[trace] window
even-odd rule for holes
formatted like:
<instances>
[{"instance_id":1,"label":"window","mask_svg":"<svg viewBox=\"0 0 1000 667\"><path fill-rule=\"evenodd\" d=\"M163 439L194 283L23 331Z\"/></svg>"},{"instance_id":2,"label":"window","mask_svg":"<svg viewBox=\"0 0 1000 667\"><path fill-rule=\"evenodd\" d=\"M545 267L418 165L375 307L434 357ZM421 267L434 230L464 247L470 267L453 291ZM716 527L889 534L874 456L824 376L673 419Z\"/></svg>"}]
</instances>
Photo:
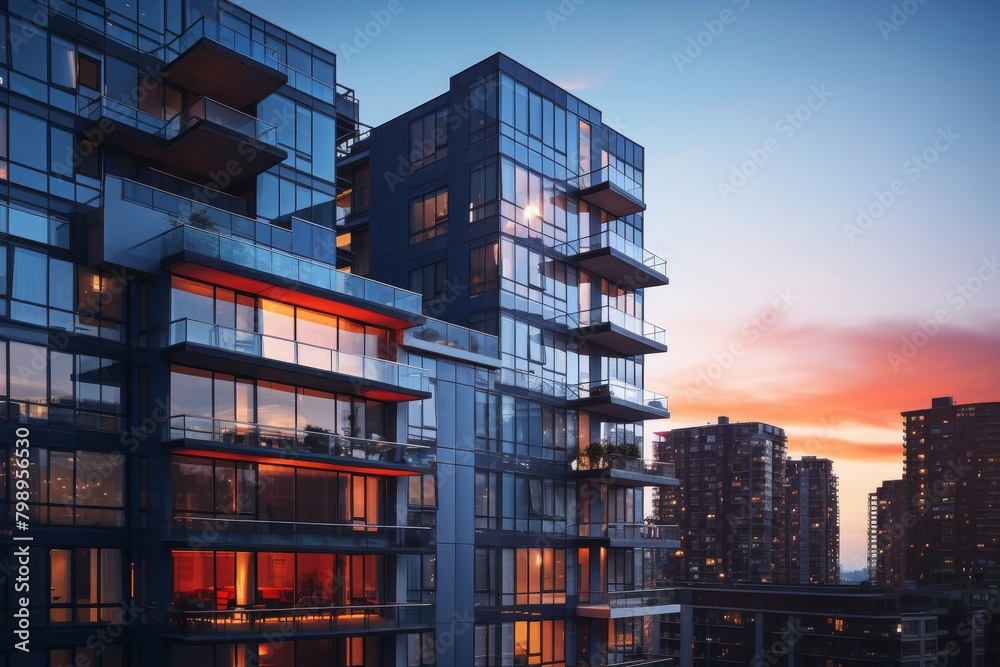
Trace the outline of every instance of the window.
<instances>
[{"instance_id":1,"label":"window","mask_svg":"<svg viewBox=\"0 0 1000 667\"><path fill-rule=\"evenodd\" d=\"M475 295L494 290L498 287L498 260L499 246L497 241L470 250L470 295Z\"/></svg>"},{"instance_id":2,"label":"window","mask_svg":"<svg viewBox=\"0 0 1000 667\"><path fill-rule=\"evenodd\" d=\"M565 640L564 635L564 621L560 620L552 621L519 621L514 623L514 644L513 649L515 665L558 665L564 663Z\"/></svg>"},{"instance_id":3,"label":"window","mask_svg":"<svg viewBox=\"0 0 1000 667\"><path fill-rule=\"evenodd\" d=\"M490 215L495 215L496 207L486 207L486 205L496 201L498 197L497 164L494 162L475 169L471 172L470 181L470 223Z\"/></svg>"},{"instance_id":4,"label":"window","mask_svg":"<svg viewBox=\"0 0 1000 667\"><path fill-rule=\"evenodd\" d=\"M415 169L432 163L447 156L447 144L448 140L447 125L447 109L441 109L411 122L409 130L411 151L410 156L411 166Z\"/></svg>"},{"instance_id":5,"label":"window","mask_svg":"<svg viewBox=\"0 0 1000 667\"><path fill-rule=\"evenodd\" d=\"M77 548L73 549L52 549L49 553L50 621L54 624L91 624L120 621L123 583L122 555L120 549Z\"/></svg>"},{"instance_id":6,"label":"window","mask_svg":"<svg viewBox=\"0 0 1000 667\"><path fill-rule=\"evenodd\" d=\"M124 502L124 480L125 458L120 454L108 454L96 452L52 450L41 448L32 448L29 461L30 476L29 505L34 519L40 523L59 525L122 527L125 523Z\"/></svg>"},{"instance_id":7,"label":"window","mask_svg":"<svg viewBox=\"0 0 1000 667\"><path fill-rule=\"evenodd\" d=\"M442 188L411 200L411 218L410 222L411 244L430 239L447 232L448 206L448 193L446 188Z\"/></svg>"},{"instance_id":8,"label":"window","mask_svg":"<svg viewBox=\"0 0 1000 667\"><path fill-rule=\"evenodd\" d=\"M449 287L447 277L447 263L445 259L413 270L410 276L410 289L423 295L424 308L432 308L446 303L449 297Z\"/></svg>"},{"instance_id":9,"label":"window","mask_svg":"<svg viewBox=\"0 0 1000 667\"><path fill-rule=\"evenodd\" d=\"M90 56L77 52L77 80L80 86L97 91L101 90L100 77L101 64L99 60Z\"/></svg>"}]
</instances>

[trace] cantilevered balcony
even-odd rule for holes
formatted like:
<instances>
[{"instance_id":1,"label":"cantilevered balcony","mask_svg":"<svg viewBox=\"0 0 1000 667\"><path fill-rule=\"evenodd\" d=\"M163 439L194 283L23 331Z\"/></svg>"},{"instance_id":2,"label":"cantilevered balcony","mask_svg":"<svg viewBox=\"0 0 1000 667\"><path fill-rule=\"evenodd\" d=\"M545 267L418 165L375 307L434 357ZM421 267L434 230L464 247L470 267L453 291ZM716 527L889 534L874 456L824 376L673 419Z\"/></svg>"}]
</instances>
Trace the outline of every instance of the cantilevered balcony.
<instances>
[{"instance_id":1,"label":"cantilevered balcony","mask_svg":"<svg viewBox=\"0 0 1000 667\"><path fill-rule=\"evenodd\" d=\"M581 540L593 541L600 545L615 548L655 548L676 549L680 548L678 525L660 525L640 523L608 522L577 523L577 535Z\"/></svg>"},{"instance_id":2,"label":"cantilevered balcony","mask_svg":"<svg viewBox=\"0 0 1000 667\"><path fill-rule=\"evenodd\" d=\"M222 518L176 516L161 522L161 538L168 545L184 546L202 549L227 548L237 549L278 548L293 548L297 551L334 550L338 553L362 552L427 553L433 550L433 531L430 527L378 525L359 522L337 524L333 523L266 521L226 517Z\"/></svg>"},{"instance_id":3,"label":"cantilevered balcony","mask_svg":"<svg viewBox=\"0 0 1000 667\"><path fill-rule=\"evenodd\" d=\"M321 311L353 317L376 325L401 328L424 322L421 295L359 276L336 271L336 238L334 230L293 217L286 228L245 217L130 180L106 176L103 208L91 215L89 235L91 264L120 265L144 274L160 274L166 266L170 271Z\"/></svg>"},{"instance_id":4,"label":"cantilevered balcony","mask_svg":"<svg viewBox=\"0 0 1000 667\"><path fill-rule=\"evenodd\" d=\"M638 487L645 486L676 486L679 482L675 475L675 468L674 464L614 454L590 455L585 452L575 461L574 478L595 480L610 484Z\"/></svg>"},{"instance_id":5,"label":"cantilevered balcony","mask_svg":"<svg viewBox=\"0 0 1000 667\"><path fill-rule=\"evenodd\" d=\"M164 637L170 639L197 640L196 636L203 636L207 642L224 637L229 641L256 640L266 637L294 635L298 639L316 637L383 634L390 633L433 631L434 606L429 603L363 604L344 606L327 606L318 601L316 605L279 608L236 607L226 610L176 610L148 609L146 614L148 622L164 626Z\"/></svg>"},{"instance_id":6,"label":"cantilevered balcony","mask_svg":"<svg viewBox=\"0 0 1000 667\"><path fill-rule=\"evenodd\" d=\"M680 612L680 606L677 602L676 589L672 588L622 591L602 591L580 592L577 616L584 617L609 619L675 613Z\"/></svg>"},{"instance_id":7,"label":"cantilevered balcony","mask_svg":"<svg viewBox=\"0 0 1000 667\"><path fill-rule=\"evenodd\" d=\"M622 421L637 421L647 419L669 418L669 412L667 408L667 397L656 394L617 380L604 380L580 384L578 398L572 402L573 407L601 414Z\"/></svg>"},{"instance_id":8,"label":"cantilevered balcony","mask_svg":"<svg viewBox=\"0 0 1000 667\"><path fill-rule=\"evenodd\" d=\"M403 345L408 348L492 368L500 368L500 350L498 337L435 319L428 318L425 324L404 330Z\"/></svg>"},{"instance_id":9,"label":"cantilevered balcony","mask_svg":"<svg viewBox=\"0 0 1000 667\"><path fill-rule=\"evenodd\" d=\"M641 246L608 229L600 233L581 239L567 242L556 247L557 251L576 261L580 267L596 274L618 285L631 289L662 286L669 283L666 260L646 250Z\"/></svg>"},{"instance_id":10,"label":"cantilevered balcony","mask_svg":"<svg viewBox=\"0 0 1000 667\"><path fill-rule=\"evenodd\" d=\"M618 651L612 648L608 648L608 661L606 664L618 667L675 667L680 664L677 658L666 655L643 654L631 652Z\"/></svg>"},{"instance_id":11,"label":"cantilevered balcony","mask_svg":"<svg viewBox=\"0 0 1000 667\"><path fill-rule=\"evenodd\" d=\"M103 96L89 101L82 97L79 113L92 123L91 130L99 134L104 142L142 156L168 164L203 178L210 178L215 174L226 174L226 183L215 183L219 187L228 187L253 178L287 158L287 152L277 147L277 131L274 126L207 97L201 98L167 121L120 102Z\"/></svg>"},{"instance_id":12,"label":"cantilevered balcony","mask_svg":"<svg viewBox=\"0 0 1000 667\"><path fill-rule=\"evenodd\" d=\"M231 458L280 458L340 469L348 469L386 475L415 475L427 472L435 463L435 457L429 446L389 441L377 435L367 438L341 435L317 429L308 430L183 415L171 416L163 436L163 448L172 451L183 450L210 453L222 453Z\"/></svg>"},{"instance_id":13,"label":"cantilevered balcony","mask_svg":"<svg viewBox=\"0 0 1000 667\"><path fill-rule=\"evenodd\" d=\"M663 352L667 351L666 336L664 329L618 309L608 306L556 317L556 321L567 327L571 335L581 338L590 343L597 344L626 356Z\"/></svg>"},{"instance_id":14,"label":"cantilevered balcony","mask_svg":"<svg viewBox=\"0 0 1000 667\"><path fill-rule=\"evenodd\" d=\"M643 211L646 207L643 201L643 186L641 182L613 166L606 166L581 176L577 180L579 189L578 196L582 199L617 217L621 217Z\"/></svg>"},{"instance_id":15,"label":"cantilevered balcony","mask_svg":"<svg viewBox=\"0 0 1000 667\"><path fill-rule=\"evenodd\" d=\"M184 318L172 322L162 331L161 346L165 357L175 362L232 373L246 372L248 362L253 365L255 375L274 381L352 394L383 401L404 401L430 398L430 373L425 369L379 358L369 357L292 340Z\"/></svg>"},{"instance_id":16,"label":"cantilevered balcony","mask_svg":"<svg viewBox=\"0 0 1000 667\"><path fill-rule=\"evenodd\" d=\"M203 95L211 95L233 107L242 108L259 101L276 91L289 80L288 68L280 61L278 51L246 36L207 17L201 17L177 38L155 52L154 56L166 64L162 73L164 79L184 89Z\"/></svg>"}]
</instances>

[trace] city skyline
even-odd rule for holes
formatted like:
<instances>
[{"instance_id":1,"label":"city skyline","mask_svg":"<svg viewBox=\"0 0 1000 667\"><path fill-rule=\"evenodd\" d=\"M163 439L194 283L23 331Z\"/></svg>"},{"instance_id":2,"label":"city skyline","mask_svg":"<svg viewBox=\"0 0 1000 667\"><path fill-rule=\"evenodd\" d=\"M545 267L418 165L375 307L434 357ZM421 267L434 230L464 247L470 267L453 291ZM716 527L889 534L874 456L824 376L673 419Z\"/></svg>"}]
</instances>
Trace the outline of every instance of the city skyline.
<instances>
[{"instance_id":1,"label":"city skyline","mask_svg":"<svg viewBox=\"0 0 1000 667\"><path fill-rule=\"evenodd\" d=\"M501 51L590 100L606 120L647 148L646 249L667 258L671 287L651 292L646 305L650 321L667 329L669 352L649 360L647 387L670 396L672 420L649 422L647 432L705 424L723 413L736 421L765 421L786 429L790 456L813 455L831 458L842 481L842 566L847 571L865 566L867 494L902 471L902 411L923 407L930 397L951 395L960 403L996 400L1000 386L993 372L1000 360L995 312L1000 302L988 194L999 139L989 115L996 88L987 85L1000 60L987 30L997 9L984 3L852 2L824 8L740 0L709 5L635 3L611 8L596 2L507 3L503 10L450 3L369 3L347 7L325 20L318 1L283 7L279 18L267 3L251 0L245 6L338 53L338 79L357 90L363 122L377 126L446 87L447 77L461 65ZM447 24L448 38L428 43L427 36ZM574 44L603 42L605 49L574 49ZM418 53L421 66L410 66L408 56Z\"/></svg>"}]
</instances>

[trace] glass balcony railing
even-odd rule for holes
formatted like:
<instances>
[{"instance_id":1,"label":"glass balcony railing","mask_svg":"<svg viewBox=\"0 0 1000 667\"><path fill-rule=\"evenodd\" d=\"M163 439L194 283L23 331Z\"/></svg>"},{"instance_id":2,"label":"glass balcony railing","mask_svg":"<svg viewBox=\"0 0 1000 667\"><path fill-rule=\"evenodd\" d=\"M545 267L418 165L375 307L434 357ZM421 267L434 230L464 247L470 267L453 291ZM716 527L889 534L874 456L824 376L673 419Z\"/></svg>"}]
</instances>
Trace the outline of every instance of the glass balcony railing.
<instances>
[{"instance_id":1,"label":"glass balcony railing","mask_svg":"<svg viewBox=\"0 0 1000 667\"><path fill-rule=\"evenodd\" d=\"M615 470L671 478L675 477L675 464L619 455L613 455L603 454L595 457L584 453L577 459L577 470Z\"/></svg>"},{"instance_id":2,"label":"glass balcony railing","mask_svg":"<svg viewBox=\"0 0 1000 667\"><path fill-rule=\"evenodd\" d=\"M265 359L293 364L323 371L342 374L390 385L415 392L430 392L430 375L428 370L388 360L359 355L288 339L207 323L192 319L180 319L168 324L162 346L191 343Z\"/></svg>"},{"instance_id":3,"label":"glass balcony railing","mask_svg":"<svg viewBox=\"0 0 1000 667\"><path fill-rule=\"evenodd\" d=\"M188 107L168 120L163 119L116 100L104 96L92 99L80 97L78 114L95 121L105 118L170 142L198 122L206 121L225 128L269 146L277 147L277 130L275 126L206 97L201 97Z\"/></svg>"},{"instance_id":4,"label":"glass balcony railing","mask_svg":"<svg viewBox=\"0 0 1000 667\"><path fill-rule=\"evenodd\" d=\"M610 306L604 306L588 310L556 317L557 322L572 329L584 329L604 324L610 324L634 335L643 338L660 345L666 345L666 333L664 329L642 319Z\"/></svg>"},{"instance_id":5,"label":"glass balcony railing","mask_svg":"<svg viewBox=\"0 0 1000 667\"><path fill-rule=\"evenodd\" d=\"M626 193L630 196L641 201L643 200L643 185L641 181L627 175L624 171L609 165L582 175L578 177L578 187L582 190L605 183L610 183Z\"/></svg>"},{"instance_id":6,"label":"glass balcony railing","mask_svg":"<svg viewBox=\"0 0 1000 667\"><path fill-rule=\"evenodd\" d=\"M667 396L657 394L617 380L600 380L588 383L582 383L579 388L579 398L590 398L606 396L629 403L646 407L654 410L667 411Z\"/></svg>"},{"instance_id":7,"label":"glass balcony railing","mask_svg":"<svg viewBox=\"0 0 1000 667\"><path fill-rule=\"evenodd\" d=\"M266 449L293 454L310 454L354 460L429 468L435 462L435 456L429 446L388 441L376 434L368 438L347 436L320 430L299 430L293 428L183 415L169 417L164 438L168 440L200 440L255 449Z\"/></svg>"},{"instance_id":8,"label":"glass balcony railing","mask_svg":"<svg viewBox=\"0 0 1000 667\"><path fill-rule=\"evenodd\" d=\"M616 251L635 262L644 266L651 271L666 275L667 265L666 260L662 258L620 235L608 230L584 238L567 242L556 247L557 251L568 256L572 256L606 248Z\"/></svg>"},{"instance_id":9,"label":"glass balcony railing","mask_svg":"<svg viewBox=\"0 0 1000 667\"><path fill-rule=\"evenodd\" d=\"M241 215L131 180L110 176L105 176L105 227L113 231L110 238L105 233L105 241L129 250L165 232L190 229L248 244L256 250L282 252L289 256L297 255L321 262L331 262L335 256L336 235L334 230L293 217L289 229ZM154 246L143 248L154 253L149 258L157 261L166 255L156 255ZM415 295L419 304L420 296Z\"/></svg>"},{"instance_id":10,"label":"glass balcony railing","mask_svg":"<svg viewBox=\"0 0 1000 667\"><path fill-rule=\"evenodd\" d=\"M653 541L672 540L679 540L679 527L675 525L659 525L640 523L606 522L576 524L578 537L600 538L630 540L649 540Z\"/></svg>"},{"instance_id":11,"label":"glass balcony railing","mask_svg":"<svg viewBox=\"0 0 1000 667\"><path fill-rule=\"evenodd\" d=\"M422 299L420 295L363 277L338 271L332 266L259 245L248 240L222 236L213 232L188 226L180 226L146 243L147 249L165 257L186 250L212 258L252 268L284 280L288 286L300 284L314 287L415 314L420 315Z\"/></svg>"},{"instance_id":12,"label":"glass balcony railing","mask_svg":"<svg viewBox=\"0 0 1000 667\"><path fill-rule=\"evenodd\" d=\"M336 90L333 84L320 81L289 66L281 60L279 51L247 36L208 17L201 17L177 38L154 52L156 57L169 65L185 53L200 40L204 39L217 44L278 72L287 78L288 85L299 91L330 104L336 104Z\"/></svg>"},{"instance_id":13,"label":"glass balcony railing","mask_svg":"<svg viewBox=\"0 0 1000 667\"><path fill-rule=\"evenodd\" d=\"M215 610L147 609L145 616L149 622L166 626L166 633L232 635L251 633L259 634L278 633L282 636L301 632L328 633L349 633L428 629L434 623L434 606L429 603L364 604L342 606L326 606L319 599L311 598L317 604L267 608L263 605L235 606L231 609Z\"/></svg>"},{"instance_id":14,"label":"glass balcony railing","mask_svg":"<svg viewBox=\"0 0 1000 667\"><path fill-rule=\"evenodd\" d=\"M200 40L205 39L216 43L256 62L285 74L289 73L288 68L279 60L279 51L240 33L203 15L176 39L155 51L154 55L160 60L168 64L184 53Z\"/></svg>"},{"instance_id":15,"label":"glass balcony railing","mask_svg":"<svg viewBox=\"0 0 1000 667\"><path fill-rule=\"evenodd\" d=\"M247 519L186 516L175 516L162 522L162 537L168 541L184 541L193 547L204 547L210 544L236 543L246 545L316 546L331 543L348 543L355 548L425 548L432 544L433 531L430 527L377 525L360 522L338 524L327 523L278 521L264 521Z\"/></svg>"},{"instance_id":16,"label":"glass balcony railing","mask_svg":"<svg viewBox=\"0 0 1000 667\"><path fill-rule=\"evenodd\" d=\"M581 592L579 598L579 605L608 606L614 609L621 609L639 607L667 605L676 604L677 597L675 588L665 588L655 589L651 589L616 591L599 591Z\"/></svg>"},{"instance_id":17,"label":"glass balcony railing","mask_svg":"<svg viewBox=\"0 0 1000 667\"><path fill-rule=\"evenodd\" d=\"M427 322L423 325L407 329L404 334L404 341L409 342L415 341L434 344L467 352L499 359L499 341L497 337L477 331L438 320L428 318Z\"/></svg>"}]
</instances>

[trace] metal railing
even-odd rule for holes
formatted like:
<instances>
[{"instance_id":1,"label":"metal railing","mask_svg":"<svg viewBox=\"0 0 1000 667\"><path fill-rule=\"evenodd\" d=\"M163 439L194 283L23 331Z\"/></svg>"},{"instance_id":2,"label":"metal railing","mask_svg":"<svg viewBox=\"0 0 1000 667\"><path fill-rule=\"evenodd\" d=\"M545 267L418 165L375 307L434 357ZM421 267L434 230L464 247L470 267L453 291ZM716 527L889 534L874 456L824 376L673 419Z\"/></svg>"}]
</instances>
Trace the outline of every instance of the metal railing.
<instances>
[{"instance_id":1,"label":"metal railing","mask_svg":"<svg viewBox=\"0 0 1000 667\"><path fill-rule=\"evenodd\" d=\"M102 96L91 100L85 97L78 97L78 114L95 121L103 117L168 141L172 140L197 122L206 121L226 128L270 146L277 146L277 128L271 124L206 97L201 97L181 112L166 120L117 100Z\"/></svg>"},{"instance_id":2,"label":"metal railing","mask_svg":"<svg viewBox=\"0 0 1000 667\"><path fill-rule=\"evenodd\" d=\"M401 526L370 524L360 520L350 523L328 523L277 521L189 516L175 516L161 523L163 540L182 540L193 546L218 545L232 543L243 545L323 546L333 542L348 542L354 547L371 549L378 548L421 548L430 546L433 538L432 528L417 526Z\"/></svg>"},{"instance_id":3,"label":"metal railing","mask_svg":"<svg viewBox=\"0 0 1000 667\"><path fill-rule=\"evenodd\" d=\"M577 182L579 189L585 189L606 182L613 184L631 196L641 201L643 200L643 184L616 167L608 165L579 176Z\"/></svg>"},{"instance_id":4,"label":"metal railing","mask_svg":"<svg viewBox=\"0 0 1000 667\"><path fill-rule=\"evenodd\" d=\"M625 330L635 335L662 345L666 345L666 333L664 329L631 314L610 306L602 306L596 308L556 317L555 321L559 324L575 329L583 329L607 323Z\"/></svg>"},{"instance_id":5,"label":"metal railing","mask_svg":"<svg viewBox=\"0 0 1000 667\"><path fill-rule=\"evenodd\" d=\"M607 396L630 403L658 410L667 411L667 397L637 387L618 380L600 380L587 383L579 384L579 394L580 398Z\"/></svg>"},{"instance_id":6,"label":"metal railing","mask_svg":"<svg viewBox=\"0 0 1000 667\"><path fill-rule=\"evenodd\" d=\"M438 320L428 318L426 324L405 330L404 335L404 342L417 341L435 344L493 358L500 358L498 337Z\"/></svg>"},{"instance_id":7,"label":"metal railing","mask_svg":"<svg viewBox=\"0 0 1000 667\"><path fill-rule=\"evenodd\" d=\"M367 438L349 436L314 430L300 430L291 428L184 415L170 416L164 437L169 440L189 439L210 441L228 445L269 449L292 453L310 454L428 468L434 461L434 456L429 446L388 441L378 436Z\"/></svg>"},{"instance_id":8,"label":"metal railing","mask_svg":"<svg viewBox=\"0 0 1000 667\"><path fill-rule=\"evenodd\" d=\"M184 318L171 322L166 330L166 340L162 341L163 346L185 343L192 343L266 359L294 364L329 372L342 374L391 385L413 391L430 392L430 374L428 370L388 360L354 354L302 342Z\"/></svg>"},{"instance_id":9,"label":"metal railing","mask_svg":"<svg viewBox=\"0 0 1000 667\"><path fill-rule=\"evenodd\" d=\"M581 592L579 598L579 605L606 606L614 608L629 608L675 604L677 599L676 588L660 588L658 589L647 589L608 591L599 591Z\"/></svg>"},{"instance_id":10,"label":"metal railing","mask_svg":"<svg viewBox=\"0 0 1000 667\"><path fill-rule=\"evenodd\" d=\"M593 522L577 524L577 535L580 537L634 540L679 540L679 527L675 525L663 525L640 523L618 522Z\"/></svg>"},{"instance_id":11,"label":"metal railing","mask_svg":"<svg viewBox=\"0 0 1000 667\"><path fill-rule=\"evenodd\" d=\"M362 604L342 606L329 606L325 605L261 608L257 605L221 610L147 609L147 615L152 622L166 623L168 632L188 634L233 634L283 632L389 631L431 627L434 619L434 609L431 603L398 603L394 604Z\"/></svg>"},{"instance_id":12,"label":"metal railing","mask_svg":"<svg viewBox=\"0 0 1000 667\"><path fill-rule=\"evenodd\" d=\"M288 68L280 60L278 51L212 19L202 16L178 37L164 46L154 51L153 55L162 61L169 64L183 54L200 39L206 39L236 52L259 63L285 74L289 73Z\"/></svg>"},{"instance_id":13,"label":"metal railing","mask_svg":"<svg viewBox=\"0 0 1000 667\"><path fill-rule=\"evenodd\" d=\"M665 275L667 268L667 261L617 233L608 230L584 238L567 242L556 247L556 251L564 255L571 256L605 248L609 248L622 254L650 270Z\"/></svg>"},{"instance_id":14,"label":"metal railing","mask_svg":"<svg viewBox=\"0 0 1000 667\"><path fill-rule=\"evenodd\" d=\"M663 477L675 477L675 464L614 454L603 454L597 458L587 455L586 449L577 460L577 470L615 470L638 473Z\"/></svg>"}]
</instances>

